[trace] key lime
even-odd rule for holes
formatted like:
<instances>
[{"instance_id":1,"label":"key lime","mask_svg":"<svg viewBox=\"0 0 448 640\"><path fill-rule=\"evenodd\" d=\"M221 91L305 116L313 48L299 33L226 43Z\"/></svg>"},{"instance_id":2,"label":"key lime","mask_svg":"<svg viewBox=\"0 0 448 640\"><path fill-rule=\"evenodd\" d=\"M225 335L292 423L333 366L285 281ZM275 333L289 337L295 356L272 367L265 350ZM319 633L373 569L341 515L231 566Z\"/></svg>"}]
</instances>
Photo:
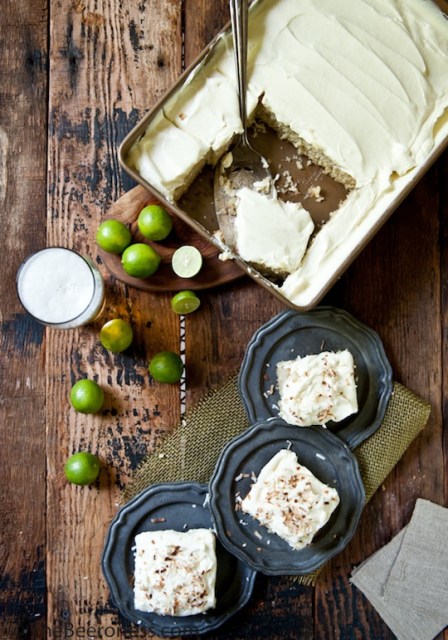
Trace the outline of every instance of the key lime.
<instances>
[{"instance_id":1,"label":"key lime","mask_svg":"<svg viewBox=\"0 0 448 640\"><path fill-rule=\"evenodd\" d=\"M119 353L124 351L131 345L133 338L133 331L129 322L122 319L113 319L105 323L100 330L99 339L104 348L114 353Z\"/></svg>"},{"instance_id":2,"label":"key lime","mask_svg":"<svg viewBox=\"0 0 448 640\"><path fill-rule=\"evenodd\" d=\"M138 217L137 222L137 226L144 237L153 241L160 241L165 239L171 231L173 225L171 217L165 209L159 205L151 204L143 208Z\"/></svg>"},{"instance_id":3,"label":"key lime","mask_svg":"<svg viewBox=\"0 0 448 640\"><path fill-rule=\"evenodd\" d=\"M94 455L88 452L79 452L69 457L64 466L65 475L68 481L77 485L87 485L92 483L97 479L100 469L99 459Z\"/></svg>"},{"instance_id":4,"label":"key lime","mask_svg":"<svg viewBox=\"0 0 448 640\"><path fill-rule=\"evenodd\" d=\"M199 308L200 304L200 300L196 294L192 291L188 290L184 290L176 294L171 300L171 306L173 311L178 314L185 315L193 312Z\"/></svg>"},{"instance_id":5,"label":"key lime","mask_svg":"<svg viewBox=\"0 0 448 640\"><path fill-rule=\"evenodd\" d=\"M96 243L105 251L111 253L118 254L122 253L127 246L131 243L132 239L131 231L129 229L125 224L117 220L111 219L102 222L98 228L96 235Z\"/></svg>"},{"instance_id":6,"label":"key lime","mask_svg":"<svg viewBox=\"0 0 448 640\"><path fill-rule=\"evenodd\" d=\"M177 353L166 351L154 355L149 364L148 368L151 375L156 381L163 383L174 383L179 381L182 375L184 366L180 357Z\"/></svg>"},{"instance_id":7,"label":"key lime","mask_svg":"<svg viewBox=\"0 0 448 640\"><path fill-rule=\"evenodd\" d=\"M70 394L70 402L73 408L80 413L91 414L98 412L102 407L104 400L104 393L102 389L95 381L87 379L81 379L73 385Z\"/></svg>"},{"instance_id":8,"label":"key lime","mask_svg":"<svg viewBox=\"0 0 448 640\"><path fill-rule=\"evenodd\" d=\"M203 260L200 252L196 247L189 245L180 246L173 254L172 259L172 266L173 270L179 277L186 278L191 278L198 274L201 269Z\"/></svg>"},{"instance_id":9,"label":"key lime","mask_svg":"<svg viewBox=\"0 0 448 640\"><path fill-rule=\"evenodd\" d=\"M135 243L126 248L122 255L122 266L126 273L134 277L143 278L153 275L157 271L162 257L149 245L142 243Z\"/></svg>"}]
</instances>

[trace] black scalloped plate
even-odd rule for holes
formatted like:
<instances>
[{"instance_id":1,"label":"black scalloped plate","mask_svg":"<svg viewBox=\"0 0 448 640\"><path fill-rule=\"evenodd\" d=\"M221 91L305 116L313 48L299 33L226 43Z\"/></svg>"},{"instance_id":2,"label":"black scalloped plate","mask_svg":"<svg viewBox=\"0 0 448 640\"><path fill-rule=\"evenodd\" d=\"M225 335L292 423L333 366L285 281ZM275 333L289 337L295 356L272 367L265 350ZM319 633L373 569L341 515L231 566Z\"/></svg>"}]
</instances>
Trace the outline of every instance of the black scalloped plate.
<instances>
[{"instance_id":1,"label":"black scalloped plate","mask_svg":"<svg viewBox=\"0 0 448 640\"><path fill-rule=\"evenodd\" d=\"M293 310L282 312L258 329L249 343L241 366L239 378L239 390L247 414L251 423L278 415L279 394L277 389L276 364L281 361L318 353L325 350L336 351L349 349L355 361L355 377L357 385L358 412L339 422L329 422L326 426L353 448L375 432L383 419L392 391L392 370L378 334L346 312L332 307L321 306L307 312L300 313Z\"/></svg>"},{"instance_id":2,"label":"black scalloped plate","mask_svg":"<svg viewBox=\"0 0 448 640\"><path fill-rule=\"evenodd\" d=\"M272 418L266 421L257 423L226 445L218 461L210 483L210 506L218 537L225 548L241 560L247 562L253 569L269 575L294 575L310 573L341 551L348 543L355 531L365 502L365 494L356 458L342 440L321 426L301 428L287 424L279 418ZM238 491L242 499L248 494L251 478L240 478L241 474L258 474L264 465L280 450L290 448L298 455L299 463L305 466L320 480L339 491L340 502L327 524L315 536L312 543L301 550L294 550L288 543L259 524L254 518L235 509L235 497Z\"/></svg>"},{"instance_id":3,"label":"black scalloped plate","mask_svg":"<svg viewBox=\"0 0 448 640\"><path fill-rule=\"evenodd\" d=\"M191 636L215 630L228 620L247 603L252 593L256 574L247 564L231 555L222 546L217 538L216 550L217 556L216 607L203 614L183 617L165 616L139 611L134 608L133 598L134 555L132 550L136 534L145 531L172 529L179 531L195 528L213 528L208 501L208 486L199 483L183 482L153 485L139 494L119 511L110 526L102 557L102 568L111 593L112 600L122 615L132 622L147 628L159 636L170 637Z\"/></svg>"}]
</instances>

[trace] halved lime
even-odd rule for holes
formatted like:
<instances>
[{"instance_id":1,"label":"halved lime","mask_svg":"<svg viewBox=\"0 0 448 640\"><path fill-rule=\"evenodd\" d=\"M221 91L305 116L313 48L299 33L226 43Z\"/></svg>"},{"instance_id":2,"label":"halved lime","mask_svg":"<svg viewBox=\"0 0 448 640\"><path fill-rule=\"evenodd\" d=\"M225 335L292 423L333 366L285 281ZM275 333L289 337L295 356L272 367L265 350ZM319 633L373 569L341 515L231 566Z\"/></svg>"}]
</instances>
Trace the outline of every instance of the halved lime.
<instances>
[{"instance_id":1,"label":"halved lime","mask_svg":"<svg viewBox=\"0 0 448 640\"><path fill-rule=\"evenodd\" d=\"M65 475L68 481L77 485L87 485L93 483L98 477L100 469L99 459L94 455L89 452L78 452L70 457L66 462L64 466Z\"/></svg>"},{"instance_id":2,"label":"halved lime","mask_svg":"<svg viewBox=\"0 0 448 640\"><path fill-rule=\"evenodd\" d=\"M91 414L98 412L102 407L104 400L104 393L102 389L95 381L87 379L81 379L73 385L70 394L70 402L74 409L80 413Z\"/></svg>"},{"instance_id":3,"label":"halved lime","mask_svg":"<svg viewBox=\"0 0 448 640\"><path fill-rule=\"evenodd\" d=\"M118 254L122 253L127 246L131 243L132 239L131 231L129 229L125 224L117 220L111 219L102 222L98 228L96 235L96 243L105 251L111 253Z\"/></svg>"},{"instance_id":4,"label":"halved lime","mask_svg":"<svg viewBox=\"0 0 448 640\"><path fill-rule=\"evenodd\" d=\"M189 245L180 246L173 254L172 259L172 266L173 270L179 277L186 278L191 278L198 274L201 269L203 261L201 253L196 247Z\"/></svg>"},{"instance_id":5,"label":"halved lime","mask_svg":"<svg viewBox=\"0 0 448 640\"><path fill-rule=\"evenodd\" d=\"M182 375L184 366L182 360L178 354L170 351L164 351L155 355L151 360L148 367L150 375L157 381L164 383L174 383L179 381Z\"/></svg>"},{"instance_id":6,"label":"halved lime","mask_svg":"<svg viewBox=\"0 0 448 640\"><path fill-rule=\"evenodd\" d=\"M152 241L160 241L165 239L171 231L173 225L171 217L165 209L159 205L151 204L143 208L138 217L137 222L138 227L143 236Z\"/></svg>"},{"instance_id":7,"label":"halved lime","mask_svg":"<svg viewBox=\"0 0 448 640\"><path fill-rule=\"evenodd\" d=\"M124 351L131 345L133 338L133 332L132 327L129 322L118 318L106 322L101 329L99 335L100 341L104 348L115 353L119 353Z\"/></svg>"},{"instance_id":8,"label":"halved lime","mask_svg":"<svg viewBox=\"0 0 448 640\"><path fill-rule=\"evenodd\" d=\"M171 300L171 306L173 311L178 314L185 315L193 312L199 308L200 304L200 300L196 294L192 291L188 290L184 290L176 294Z\"/></svg>"},{"instance_id":9,"label":"halved lime","mask_svg":"<svg viewBox=\"0 0 448 640\"><path fill-rule=\"evenodd\" d=\"M143 278L153 275L157 271L162 257L149 245L142 243L135 243L126 248L122 255L122 265L125 272L134 277Z\"/></svg>"}]
</instances>

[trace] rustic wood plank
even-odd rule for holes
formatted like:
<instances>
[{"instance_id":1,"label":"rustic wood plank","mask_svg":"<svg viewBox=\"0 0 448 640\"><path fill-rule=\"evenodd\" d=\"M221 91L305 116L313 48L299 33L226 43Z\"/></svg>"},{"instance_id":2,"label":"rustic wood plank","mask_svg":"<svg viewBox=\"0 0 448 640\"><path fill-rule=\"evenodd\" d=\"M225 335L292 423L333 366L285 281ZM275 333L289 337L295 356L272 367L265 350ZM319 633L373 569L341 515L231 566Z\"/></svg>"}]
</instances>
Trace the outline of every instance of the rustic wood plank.
<instances>
[{"instance_id":1,"label":"rustic wood plank","mask_svg":"<svg viewBox=\"0 0 448 640\"><path fill-rule=\"evenodd\" d=\"M155 350L178 347L179 323L169 312L169 295L141 294L107 277L108 299L105 317L129 317L136 331L136 341L127 354L111 356L98 343L99 322L74 332L45 331L23 314L11 285L20 259L46 242L73 247L98 259L93 235L103 213L131 182L119 169L116 150L121 139L172 83L228 19L227 0L207 3L203 0L157 0L106 4L75 0L71 4L51 3L50 44L51 48L48 234L45 238L45 150L47 67L47 11L45 1L17 6L9 3L0 27L2 89L0 93L0 214L6 241L1 294L5 310L1 318L4 365L1 369L2 466L10 489L1 502L0 565L2 573L0 604L0 637L45 637L45 555L44 428L47 423L48 472L47 476L49 630L81 628L99 636L107 628L117 636L137 631L118 618L99 570L99 559L107 526L117 507L120 490L144 454L152 449L179 417L179 391L152 384L146 372L147 359ZM445 461L448 441L443 427L447 411L447 298L448 160L446 152L324 301L347 309L381 333L397 379L432 402L429 426L403 458L366 509L354 541L324 570L314 594L286 578L259 577L251 604L217 634L216 638L393 638L368 601L347 583L351 568L389 540L408 521L418 494L444 504L448 491ZM256 329L284 306L247 278L233 285L201 293L202 309L186 319L187 399L189 407L238 367L248 340ZM68 454L83 446L99 452L103 465L99 483L89 489L66 484L61 468ZM107 392L104 412L97 416L81 416L72 412L66 397L72 382L83 375L96 376ZM181 43L183 29L185 33L184 60Z\"/></svg>"},{"instance_id":2,"label":"rustic wood plank","mask_svg":"<svg viewBox=\"0 0 448 640\"><path fill-rule=\"evenodd\" d=\"M439 245L440 219L437 214L439 206L441 175L446 169L448 158L445 153L412 192L359 257L326 300L341 305L378 332L382 339L394 372L394 378L431 403L432 411L427 427L411 446L366 508L355 536L345 551L335 559L319 581L316 591L316 638L329 638L334 628L345 638L369 637L394 638L391 632L361 593L347 582L352 567L369 557L374 551L385 544L409 521L417 497L424 497L444 505L445 498L443 484L444 452L440 445L443 433L441 384L440 347L442 340L440 318L441 281L439 268L441 257Z\"/></svg>"},{"instance_id":3,"label":"rustic wood plank","mask_svg":"<svg viewBox=\"0 0 448 640\"><path fill-rule=\"evenodd\" d=\"M0 369L0 384L1 464L4 487L0 504L0 638L45 636L45 430L45 377L43 373L45 339L44 330L25 314L17 299L14 283L17 269L23 258L45 244L46 118L46 101L48 55L47 44L47 8L44 0L35 2L6 3L0 23L0 199L0 217L2 232L2 277L0 283L0 296L2 303L0 342L3 360Z\"/></svg>"},{"instance_id":4,"label":"rustic wood plank","mask_svg":"<svg viewBox=\"0 0 448 640\"><path fill-rule=\"evenodd\" d=\"M119 638L121 622L109 600L109 592L100 571L100 557L107 529L117 509L121 489L138 462L180 417L180 397L177 385L157 385L149 380L147 361L155 352L166 349L179 351L179 318L169 311L169 296L144 293L128 288L109 277L100 265L107 282L107 306L101 320L79 330L49 333L47 353L47 394L52 399L48 409L47 449L48 453L48 624L51 629L93 628L98 637L100 627ZM70 246L97 259L94 235L102 216L121 192L120 172L117 160L117 148L122 138L181 72L181 0L101 3L76 0L69 4L51 3L51 39L49 179L50 198L48 243ZM90 488L70 486L64 479L63 464L67 456L79 449L88 449L100 455L102 470L98 484ZM96 378L105 391L106 401L102 413L91 417L78 414L68 405L67 394L72 384L80 377ZM130 319L136 336L130 351L114 356L104 351L98 341L98 331L103 321L117 316Z\"/></svg>"},{"instance_id":5,"label":"rustic wood plank","mask_svg":"<svg viewBox=\"0 0 448 640\"><path fill-rule=\"evenodd\" d=\"M217 0L212 3L202 0L185 0L184 4L185 18L185 60L186 66L191 65L203 49L213 38L230 20L229 0Z\"/></svg>"},{"instance_id":6,"label":"rustic wood plank","mask_svg":"<svg viewBox=\"0 0 448 640\"><path fill-rule=\"evenodd\" d=\"M441 354L442 388L442 426L443 424L442 439L443 457L445 462L447 460L448 454L448 430L445 428L448 423L448 319L448 156L446 151L439 165L440 166L439 183L439 195L440 199L439 208L441 223L440 241L441 257L440 267L441 287L441 315L442 331ZM446 462L443 465L440 479L443 483L444 505L448 504L448 475L446 471ZM448 640L448 630L447 628L441 636L444 640Z\"/></svg>"}]
</instances>

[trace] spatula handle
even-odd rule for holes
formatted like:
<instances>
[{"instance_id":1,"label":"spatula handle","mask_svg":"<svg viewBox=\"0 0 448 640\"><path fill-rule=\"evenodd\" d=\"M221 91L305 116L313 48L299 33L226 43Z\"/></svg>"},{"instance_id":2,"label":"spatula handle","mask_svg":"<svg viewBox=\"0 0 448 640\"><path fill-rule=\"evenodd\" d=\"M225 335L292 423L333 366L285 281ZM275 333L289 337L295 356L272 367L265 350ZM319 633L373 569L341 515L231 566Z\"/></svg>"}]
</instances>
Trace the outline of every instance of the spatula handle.
<instances>
[{"instance_id":1,"label":"spatula handle","mask_svg":"<svg viewBox=\"0 0 448 640\"><path fill-rule=\"evenodd\" d=\"M240 116L243 128L243 139L247 141L246 135L247 121L247 106L246 102L247 94L247 59L248 37L248 0L230 0L230 9L232 29L234 41L234 49L239 101Z\"/></svg>"}]
</instances>

